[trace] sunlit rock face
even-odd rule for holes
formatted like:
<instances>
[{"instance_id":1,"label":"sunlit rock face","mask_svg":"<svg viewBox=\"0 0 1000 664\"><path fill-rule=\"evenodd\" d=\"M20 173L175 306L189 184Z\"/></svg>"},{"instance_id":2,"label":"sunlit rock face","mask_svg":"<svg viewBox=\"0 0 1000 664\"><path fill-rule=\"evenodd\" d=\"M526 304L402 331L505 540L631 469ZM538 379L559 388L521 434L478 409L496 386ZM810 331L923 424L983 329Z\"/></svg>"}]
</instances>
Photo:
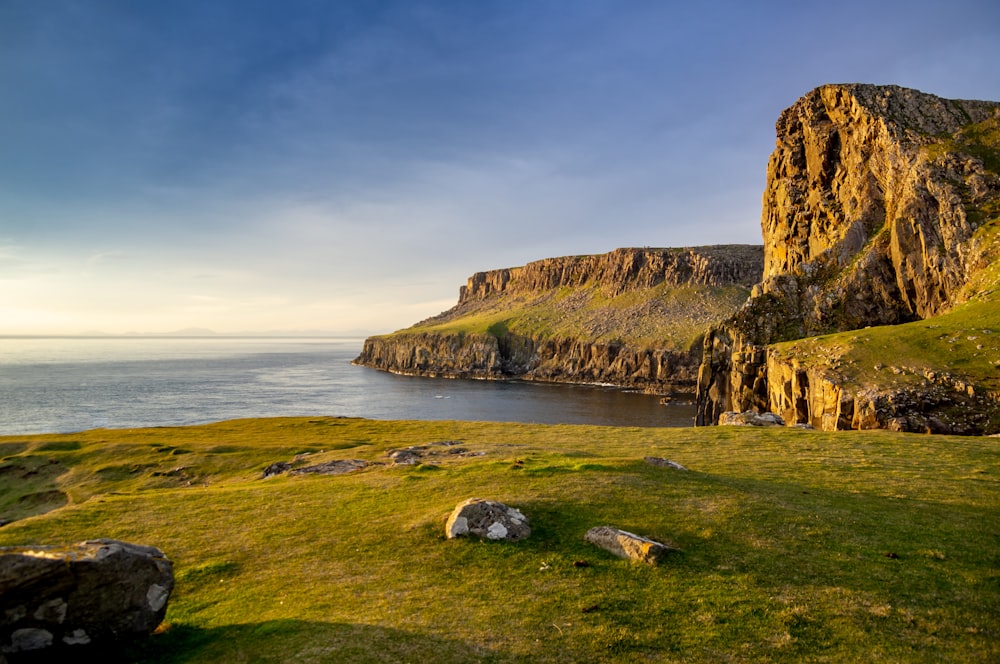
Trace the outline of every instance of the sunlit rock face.
<instances>
[{"instance_id":1,"label":"sunlit rock face","mask_svg":"<svg viewBox=\"0 0 1000 664\"><path fill-rule=\"evenodd\" d=\"M807 330L827 328L842 329L937 315L952 304L951 297L965 281L973 248L966 246L976 227L967 210L996 195L1000 184L975 156L943 152L941 137L955 135L965 126L996 117L1000 105L994 102L947 100L914 90L891 86L827 85L812 91L782 113L776 125L777 142L769 161L762 210L764 249L764 292L787 293L789 276L818 287L800 294ZM811 283L817 275L837 275L836 283ZM830 311L839 306L844 310L834 319ZM856 298L861 288L865 298Z\"/></svg>"},{"instance_id":2,"label":"sunlit rock face","mask_svg":"<svg viewBox=\"0 0 1000 664\"><path fill-rule=\"evenodd\" d=\"M793 423L804 421L823 428L884 426L886 417L855 407L854 398L822 378L768 361L767 344L821 334L905 322L939 315L958 303L963 285L982 264L982 254L973 237L984 216L979 212L1000 194L1000 177L980 148L982 132L995 133L1000 119L1000 102L949 100L898 86L826 85L811 91L782 113L776 125L777 142L768 164L761 219L764 248L763 280L748 303L735 316L706 334L698 380L698 424L714 424L724 411L774 410Z\"/></svg>"}]
</instances>

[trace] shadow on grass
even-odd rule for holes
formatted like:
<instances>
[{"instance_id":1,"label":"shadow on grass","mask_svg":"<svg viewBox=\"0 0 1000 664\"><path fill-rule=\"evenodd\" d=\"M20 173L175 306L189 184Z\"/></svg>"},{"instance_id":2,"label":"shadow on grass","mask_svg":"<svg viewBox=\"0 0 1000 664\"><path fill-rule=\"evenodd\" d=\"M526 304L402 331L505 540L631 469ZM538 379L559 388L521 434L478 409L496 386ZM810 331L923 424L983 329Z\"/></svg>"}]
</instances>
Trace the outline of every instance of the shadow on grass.
<instances>
[{"instance_id":1,"label":"shadow on grass","mask_svg":"<svg viewBox=\"0 0 1000 664\"><path fill-rule=\"evenodd\" d=\"M583 541L583 535L593 526L610 525L680 547L682 554L670 556L668 566L691 574L752 575L759 584L776 592L782 587L826 583L856 590L914 597L930 587L942 593L968 575L980 575L993 564L1000 531L992 523L983 523L989 508L921 496L920 488L898 487L913 495L879 495L863 476L854 491L806 484L799 478L786 480L741 477L660 469L638 462L605 469L624 480L603 486L595 482L589 495L521 501L516 506L531 517L532 535L522 546L540 555L564 554L614 560Z\"/></svg>"},{"instance_id":2,"label":"shadow on grass","mask_svg":"<svg viewBox=\"0 0 1000 664\"><path fill-rule=\"evenodd\" d=\"M108 659L101 653L105 662L133 662L137 664L178 664L184 662L348 662L360 664L390 662L521 662L526 660L461 641L420 634L392 628L357 624L329 623L286 619L263 622L207 628L183 624L170 626L146 640L121 650L116 658Z\"/></svg>"},{"instance_id":3,"label":"shadow on grass","mask_svg":"<svg viewBox=\"0 0 1000 664\"><path fill-rule=\"evenodd\" d=\"M68 504L68 496L59 490L56 480L69 469L55 458L34 455L9 457L0 462L0 524L43 514Z\"/></svg>"}]
</instances>

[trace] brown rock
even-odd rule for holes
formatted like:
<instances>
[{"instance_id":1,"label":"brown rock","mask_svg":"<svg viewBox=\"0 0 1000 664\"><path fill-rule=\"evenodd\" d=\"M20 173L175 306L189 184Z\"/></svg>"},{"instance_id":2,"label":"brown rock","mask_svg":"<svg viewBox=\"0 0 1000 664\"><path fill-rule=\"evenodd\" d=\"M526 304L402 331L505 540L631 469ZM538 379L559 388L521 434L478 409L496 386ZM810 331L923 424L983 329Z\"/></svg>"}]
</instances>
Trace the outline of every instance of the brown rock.
<instances>
[{"instance_id":1,"label":"brown rock","mask_svg":"<svg viewBox=\"0 0 1000 664\"><path fill-rule=\"evenodd\" d=\"M350 459L348 460L333 460L323 463L300 467L290 471L291 475L313 474L330 475L338 475L362 470L368 466L368 462L360 459Z\"/></svg>"},{"instance_id":2,"label":"brown rock","mask_svg":"<svg viewBox=\"0 0 1000 664\"><path fill-rule=\"evenodd\" d=\"M657 564L668 552L679 550L671 545L664 544L632 533L609 526L602 526L589 529L585 536L586 541L619 557L649 564Z\"/></svg>"}]
</instances>

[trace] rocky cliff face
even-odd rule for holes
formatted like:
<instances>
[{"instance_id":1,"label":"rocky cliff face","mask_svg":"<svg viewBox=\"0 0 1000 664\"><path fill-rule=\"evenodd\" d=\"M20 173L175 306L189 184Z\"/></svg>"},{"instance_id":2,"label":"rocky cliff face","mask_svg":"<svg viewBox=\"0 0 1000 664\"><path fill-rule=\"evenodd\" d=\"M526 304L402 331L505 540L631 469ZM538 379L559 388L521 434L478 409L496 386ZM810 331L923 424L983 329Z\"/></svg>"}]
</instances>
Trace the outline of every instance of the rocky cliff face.
<instances>
[{"instance_id":1,"label":"rocky cliff face","mask_svg":"<svg viewBox=\"0 0 1000 664\"><path fill-rule=\"evenodd\" d=\"M407 375L455 378L531 380L583 384L600 384L639 389L660 393L693 391L700 357L698 350L681 351L644 347L638 348L619 343L599 343L563 338L539 338L509 334L501 338L488 334L421 334L366 338L362 353L354 363Z\"/></svg>"},{"instance_id":2,"label":"rocky cliff face","mask_svg":"<svg viewBox=\"0 0 1000 664\"><path fill-rule=\"evenodd\" d=\"M996 133L1000 104L993 102L948 100L901 87L857 85L827 85L812 91L782 113L777 123L777 143L769 162L761 218L765 250L763 280L744 309L706 335L698 388L698 423L714 424L723 410L781 410L795 422L808 422L828 429L885 425L890 416L860 416L856 396L825 385L821 376L807 376L768 358L767 344L819 334L923 319L946 312L959 301L964 283L984 264L983 247L973 238L1000 196L1000 179L991 142L982 142L983 133Z\"/></svg>"},{"instance_id":3,"label":"rocky cliff face","mask_svg":"<svg viewBox=\"0 0 1000 664\"><path fill-rule=\"evenodd\" d=\"M556 382L609 384L661 393L693 391L700 357L700 341L692 347L690 338L669 338L676 325L701 330L736 309L761 277L763 250L758 246L720 246L677 249L620 249L607 254L546 259L518 267L478 273L468 279L454 308L395 334L367 339L357 364L410 375L495 379L510 378ZM462 323L473 318L487 321L472 329ZM669 300L675 286L685 297ZM622 299L626 304L610 305Z\"/></svg>"},{"instance_id":4,"label":"rocky cliff face","mask_svg":"<svg viewBox=\"0 0 1000 664\"><path fill-rule=\"evenodd\" d=\"M761 273L761 248L757 246L724 245L677 249L621 248L606 254L551 258L533 262L525 266L475 273L460 290L459 305L503 293L511 294L537 292L555 288L595 285L609 298L627 291L653 287L662 283L675 286L686 284L716 286L738 284L750 287L759 280Z\"/></svg>"}]
</instances>

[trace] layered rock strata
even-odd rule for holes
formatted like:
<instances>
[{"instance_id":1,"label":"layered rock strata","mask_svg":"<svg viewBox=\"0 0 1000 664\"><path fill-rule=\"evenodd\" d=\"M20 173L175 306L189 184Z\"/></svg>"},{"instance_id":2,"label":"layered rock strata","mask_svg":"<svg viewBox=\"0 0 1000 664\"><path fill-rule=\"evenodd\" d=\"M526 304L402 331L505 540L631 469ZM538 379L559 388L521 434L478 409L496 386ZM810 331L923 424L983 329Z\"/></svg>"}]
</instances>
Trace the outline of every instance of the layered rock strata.
<instances>
[{"instance_id":1,"label":"layered rock strata","mask_svg":"<svg viewBox=\"0 0 1000 664\"><path fill-rule=\"evenodd\" d=\"M497 294L514 294L536 292L563 287L578 287L594 284L609 298L627 291L648 288L664 283L676 286L690 284L713 286L736 284L751 286L761 279L761 247L744 245L720 245L678 249L623 248L604 254L550 258L529 263L524 266L476 273L468 279L467 284L460 289L459 306L473 300L481 300Z\"/></svg>"},{"instance_id":2,"label":"layered rock strata","mask_svg":"<svg viewBox=\"0 0 1000 664\"><path fill-rule=\"evenodd\" d=\"M1000 193L1000 176L996 173L995 152L981 150L975 132L1000 120L1000 103L944 99L898 86L827 85L812 91L782 113L776 125L777 143L768 165L761 220L765 250L763 281L743 308L705 336L698 382L698 424L715 424L724 411L769 410L779 413L790 423L807 423L826 429L889 427L907 415L904 408L885 407L886 402L906 400L905 395L850 393L821 372L804 370L768 356L768 344L826 333L907 322L939 315L958 303L963 285L983 264L982 248L973 237ZM934 407L928 407L927 417L901 427L925 431Z\"/></svg>"},{"instance_id":3,"label":"layered rock strata","mask_svg":"<svg viewBox=\"0 0 1000 664\"><path fill-rule=\"evenodd\" d=\"M665 306L652 295L646 300L641 293L662 286L675 287L725 288L730 299L737 291L741 302L761 277L762 247L738 245L676 249L620 249L607 254L546 259L514 268L475 273L461 289L456 307L397 334L367 338L357 364L408 375L489 379L514 378L554 382L605 384L657 392L693 391L700 359L700 343L632 341L629 333L656 318L669 319L687 316L698 330L710 324L715 308L693 304L681 310ZM482 332L444 332L427 328L477 314L490 307L502 310L506 302L550 298L559 289L568 289L583 296L594 290L606 299L632 292L639 293L636 304L588 324L588 332L574 335L518 332L519 322L516 318ZM574 314L574 297L567 297L558 305L567 316Z\"/></svg>"}]
</instances>

